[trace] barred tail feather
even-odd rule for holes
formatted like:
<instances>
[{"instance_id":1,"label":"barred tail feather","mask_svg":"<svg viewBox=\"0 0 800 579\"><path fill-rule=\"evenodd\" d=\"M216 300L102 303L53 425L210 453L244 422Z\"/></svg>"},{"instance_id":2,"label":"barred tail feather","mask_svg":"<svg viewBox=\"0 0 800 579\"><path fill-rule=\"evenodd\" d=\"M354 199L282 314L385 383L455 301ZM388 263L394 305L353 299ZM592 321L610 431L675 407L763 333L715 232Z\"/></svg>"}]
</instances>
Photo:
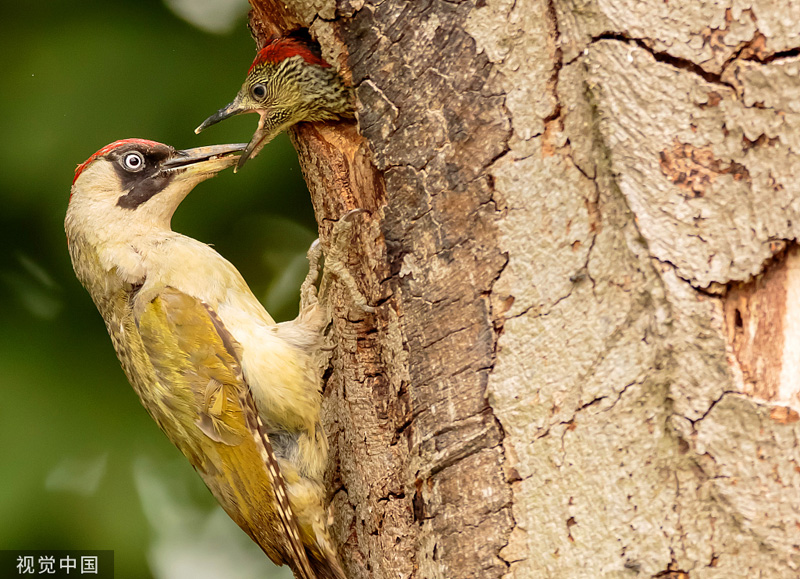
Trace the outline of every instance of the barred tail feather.
<instances>
[{"instance_id":1,"label":"barred tail feather","mask_svg":"<svg viewBox=\"0 0 800 579\"><path fill-rule=\"evenodd\" d=\"M313 571L300 537L295 516L291 508L284 480L267 434L256 411L254 402L248 393L243 393L242 406L245 412L245 418L256 440L261 442L262 457L266 465L275 496L276 510L284 530L284 536L291 560L286 562L292 569L297 579L319 579Z\"/></svg>"}]
</instances>

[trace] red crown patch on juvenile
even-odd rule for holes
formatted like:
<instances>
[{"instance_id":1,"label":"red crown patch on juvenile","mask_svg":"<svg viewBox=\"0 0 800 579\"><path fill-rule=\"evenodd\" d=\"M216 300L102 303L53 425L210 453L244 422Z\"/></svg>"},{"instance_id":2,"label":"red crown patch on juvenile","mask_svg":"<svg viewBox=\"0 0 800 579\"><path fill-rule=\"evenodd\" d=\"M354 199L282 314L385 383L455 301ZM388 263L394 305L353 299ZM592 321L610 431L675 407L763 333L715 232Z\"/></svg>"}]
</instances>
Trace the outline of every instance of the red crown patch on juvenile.
<instances>
[{"instance_id":1,"label":"red crown patch on juvenile","mask_svg":"<svg viewBox=\"0 0 800 579\"><path fill-rule=\"evenodd\" d=\"M328 68L331 65L314 53L306 44L299 40L291 37L279 37L271 41L259 51L248 72L248 74L257 66L267 63L272 64L276 64L288 58L299 55L309 64L316 65Z\"/></svg>"},{"instance_id":2,"label":"red crown patch on juvenile","mask_svg":"<svg viewBox=\"0 0 800 579\"><path fill-rule=\"evenodd\" d=\"M95 160L107 154L116 148L123 145L134 143L152 147L155 146L161 145L161 143L145 139L131 138L116 141L103 147L92 155L84 162L76 167L73 183L73 185L83 171Z\"/></svg>"}]
</instances>

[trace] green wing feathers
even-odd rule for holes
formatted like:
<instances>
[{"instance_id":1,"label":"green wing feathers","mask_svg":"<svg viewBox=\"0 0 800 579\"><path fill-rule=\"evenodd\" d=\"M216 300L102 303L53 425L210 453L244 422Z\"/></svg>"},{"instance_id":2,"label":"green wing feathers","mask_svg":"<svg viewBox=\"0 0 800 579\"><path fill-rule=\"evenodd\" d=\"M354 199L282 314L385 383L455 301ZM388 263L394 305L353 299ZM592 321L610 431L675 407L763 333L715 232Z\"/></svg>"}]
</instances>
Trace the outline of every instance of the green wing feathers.
<instances>
[{"instance_id":1,"label":"green wing feathers","mask_svg":"<svg viewBox=\"0 0 800 579\"><path fill-rule=\"evenodd\" d=\"M285 487L268 438L260 426L257 410L240 368L241 348L214 311L200 300L172 288L165 288L139 310L136 322L145 351L153 367L161 395L150 400L158 408L148 408L174 444L187 456L225 510L261 547L275 563L289 563L299 578L314 579L289 503Z\"/></svg>"},{"instance_id":2,"label":"green wing feathers","mask_svg":"<svg viewBox=\"0 0 800 579\"><path fill-rule=\"evenodd\" d=\"M207 310L197 299L169 288L161 292L144 310L138 321L139 331L147 353L165 393L164 405L185 420L180 420L188 429L191 419L211 440L237 446L249 434L238 406L239 392L245 388L235 354L228 349L211 321Z\"/></svg>"}]
</instances>

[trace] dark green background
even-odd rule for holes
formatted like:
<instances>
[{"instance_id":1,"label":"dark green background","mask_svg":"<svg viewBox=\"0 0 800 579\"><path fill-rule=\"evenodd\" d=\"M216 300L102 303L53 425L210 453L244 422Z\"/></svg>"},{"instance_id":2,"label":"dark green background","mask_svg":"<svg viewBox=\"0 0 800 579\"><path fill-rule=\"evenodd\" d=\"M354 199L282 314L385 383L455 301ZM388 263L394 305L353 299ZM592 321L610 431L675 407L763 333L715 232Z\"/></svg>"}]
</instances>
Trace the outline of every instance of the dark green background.
<instances>
[{"instance_id":1,"label":"dark green background","mask_svg":"<svg viewBox=\"0 0 800 579\"><path fill-rule=\"evenodd\" d=\"M234 98L255 52L243 16L230 35L209 35L178 18L159 1L59 1L1 2L0 27L2 54L0 104L0 443L0 549L114 549L117 578L273 577L268 560L218 508L200 480L146 414L121 372L102 322L89 297L73 276L66 248L62 222L75 166L104 145L120 138L141 137L183 148L226 142L247 142L256 126L256 115L239 116L195 136L192 131L204 118ZM229 171L199 186L178 210L173 225L176 230L212 244L237 266L277 320L292 318L297 308L297 289L306 270L303 253L315 236L313 216L294 150L283 135L236 175Z\"/></svg>"}]
</instances>

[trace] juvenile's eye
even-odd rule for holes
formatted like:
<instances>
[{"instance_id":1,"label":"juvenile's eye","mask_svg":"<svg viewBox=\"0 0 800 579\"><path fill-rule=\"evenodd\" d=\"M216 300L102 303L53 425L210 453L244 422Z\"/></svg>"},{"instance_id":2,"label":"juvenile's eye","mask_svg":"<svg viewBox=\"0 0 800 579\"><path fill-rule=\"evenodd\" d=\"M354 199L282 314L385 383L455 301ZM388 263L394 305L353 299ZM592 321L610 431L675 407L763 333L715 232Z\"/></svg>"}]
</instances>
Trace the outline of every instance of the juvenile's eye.
<instances>
[{"instance_id":1,"label":"juvenile's eye","mask_svg":"<svg viewBox=\"0 0 800 579\"><path fill-rule=\"evenodd\" d=\"M141 153L133 151L129 153L124 156L123 160L123 164L124 168L130 171L134 172L139 171L144 167L145 163L144 158Z\"/></svg>"},{"instance_id":2,"label":"juvenile's eye","mask_svg":"<svg viewBox=\"0 0 800 579\"><path fill-rule=\"evenodd\" d=\"M251 89L251 93L254 98L259 99L263 99L266 95L266 89L264 85L260 83L254 85Z\"/></svg>"}]
</instances>

